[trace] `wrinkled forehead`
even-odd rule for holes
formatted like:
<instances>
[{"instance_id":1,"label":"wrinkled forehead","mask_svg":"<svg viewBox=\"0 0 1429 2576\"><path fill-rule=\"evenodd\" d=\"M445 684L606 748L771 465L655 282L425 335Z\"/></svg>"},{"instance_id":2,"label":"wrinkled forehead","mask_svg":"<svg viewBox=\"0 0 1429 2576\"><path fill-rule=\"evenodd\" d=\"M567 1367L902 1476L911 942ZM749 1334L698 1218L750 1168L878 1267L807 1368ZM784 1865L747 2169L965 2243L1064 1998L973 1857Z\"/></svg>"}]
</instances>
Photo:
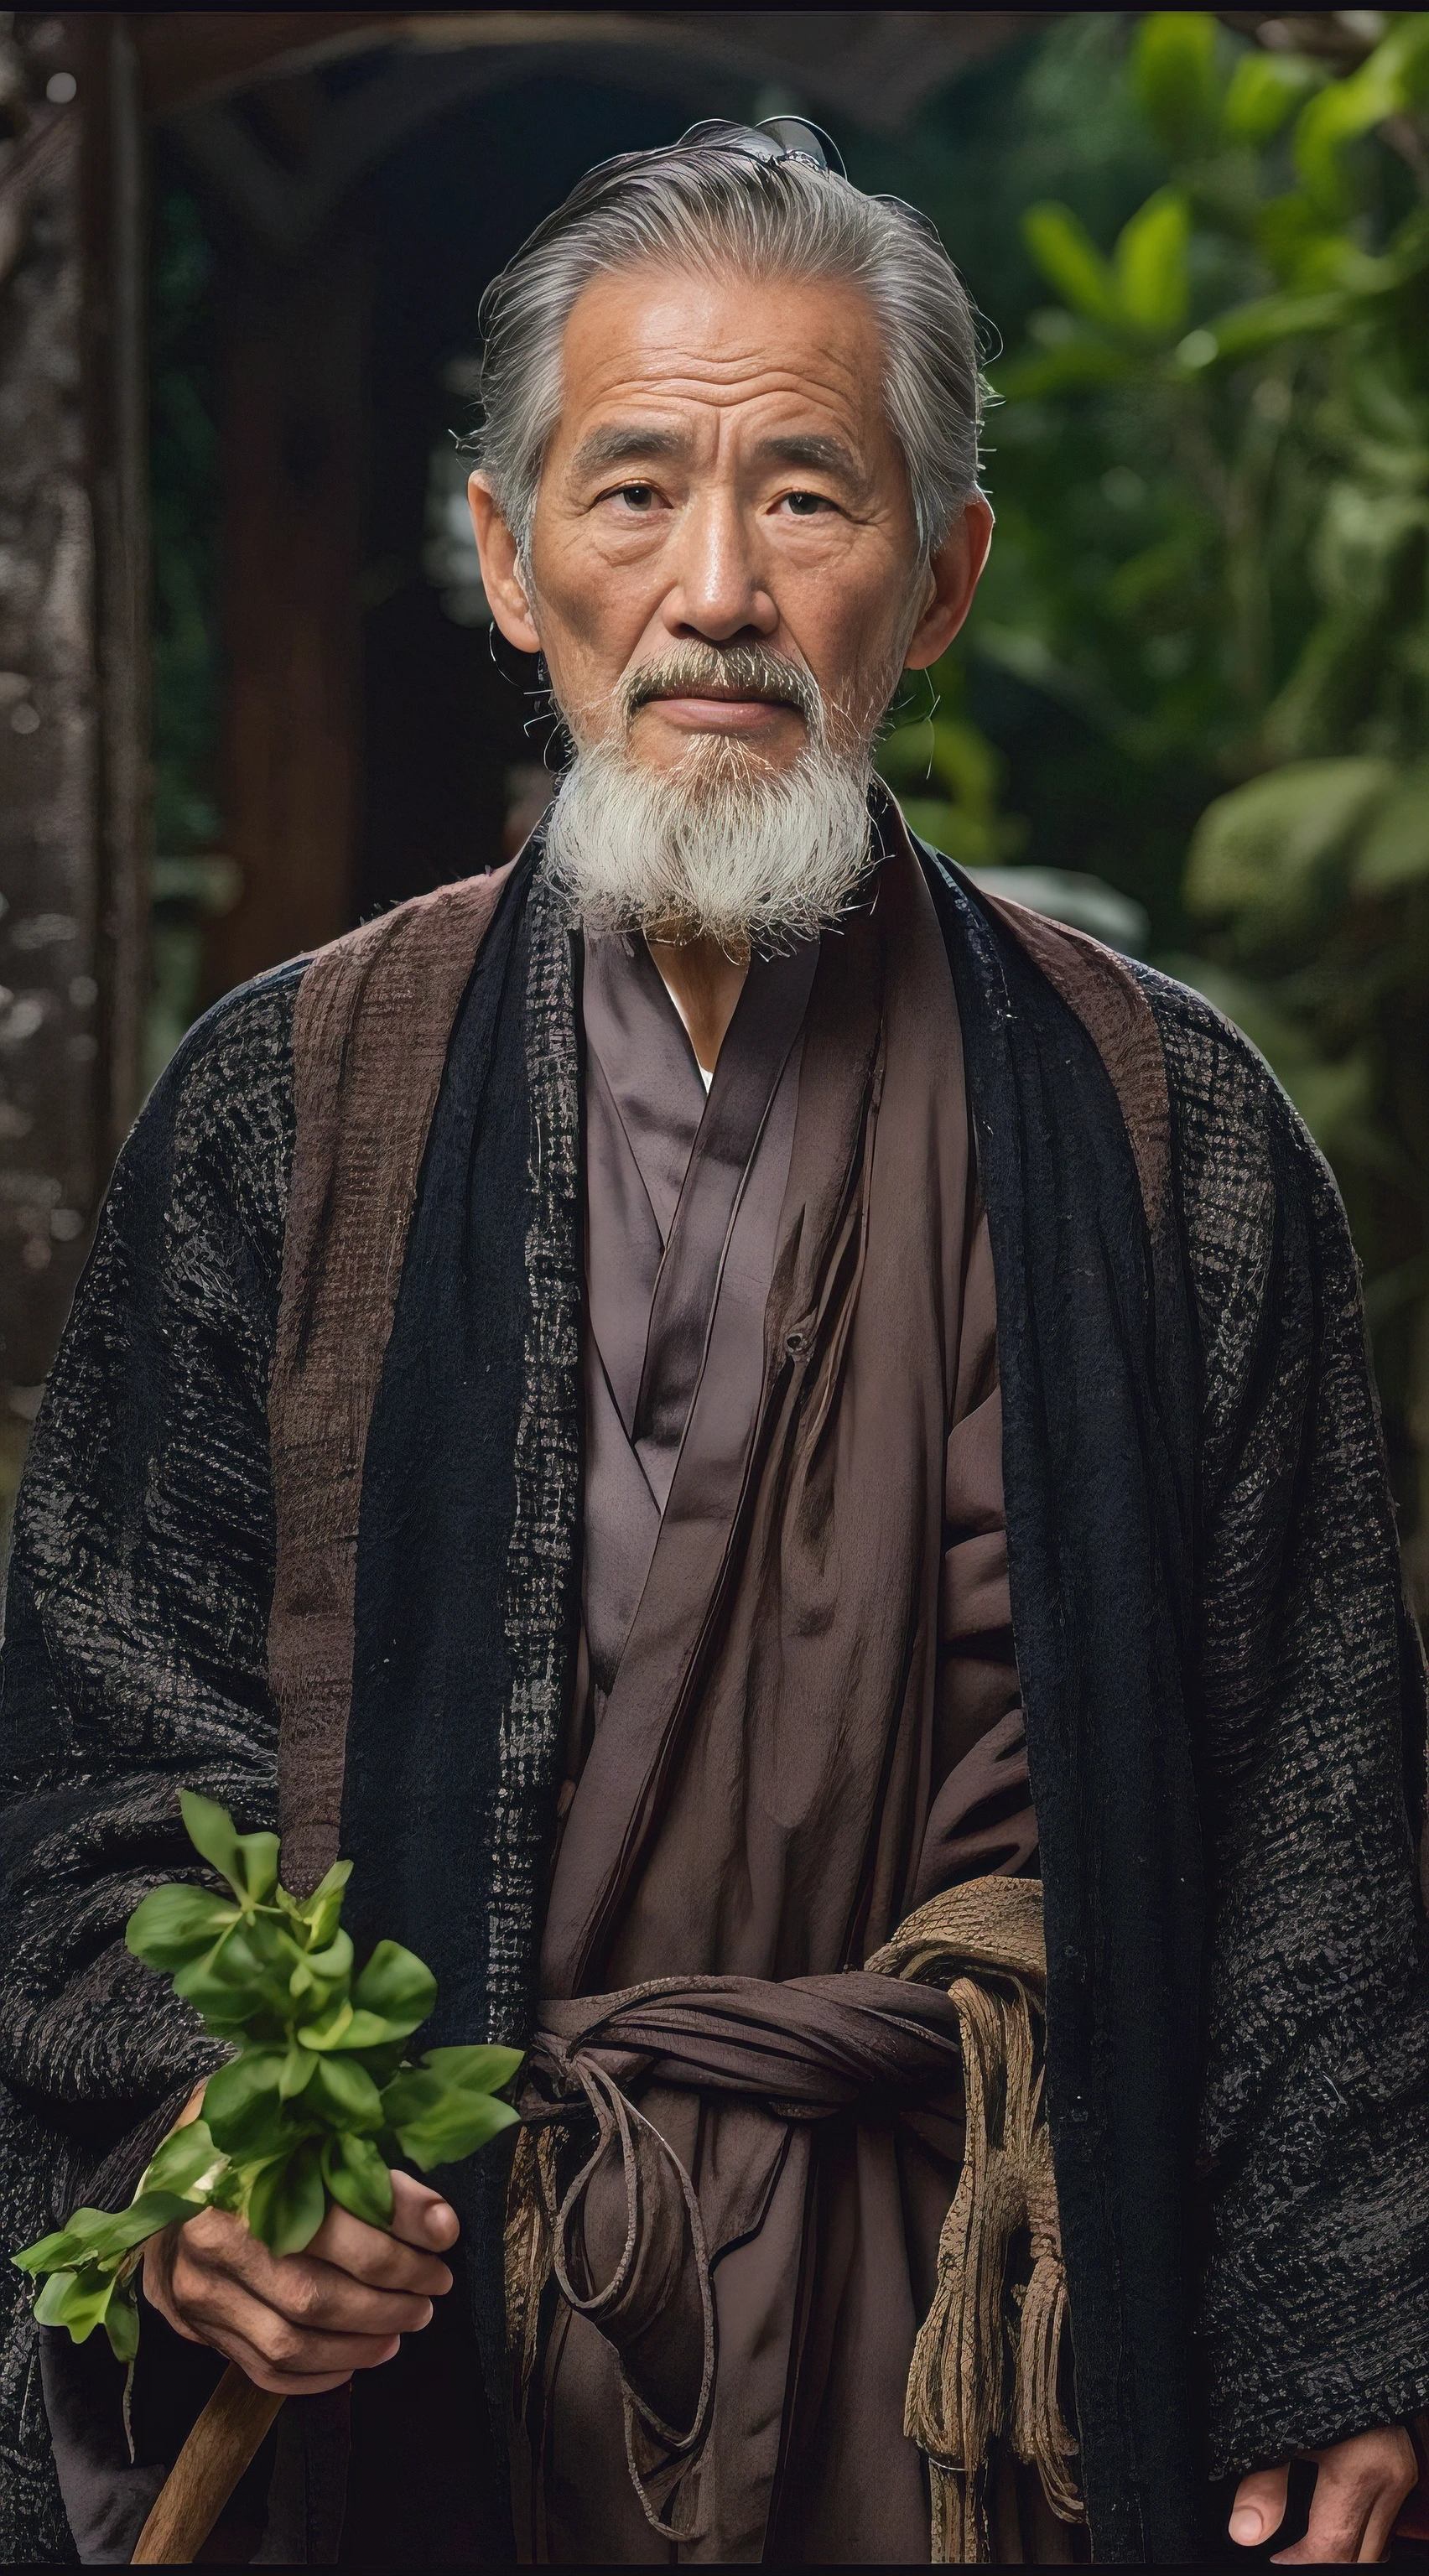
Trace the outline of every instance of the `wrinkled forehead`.
<instances>
[{"instance_id":1,"label":"wrinkled forehead","mask_svg":"<svg viewBox=\"0 0 1429 2576\"><path fill-rule=\"evenodd\" d=\"M746 276L730 268L686 270L651 264L599 277L586 285L568 317L561 346L561 410L546 460L568 472L597 472L653 461L690 462L713 451L866 481L888 471L901 476L901 458L888 425L882 395L882 340L878 317L866 293L847 280Z\"/></svg>"}]
</instances>

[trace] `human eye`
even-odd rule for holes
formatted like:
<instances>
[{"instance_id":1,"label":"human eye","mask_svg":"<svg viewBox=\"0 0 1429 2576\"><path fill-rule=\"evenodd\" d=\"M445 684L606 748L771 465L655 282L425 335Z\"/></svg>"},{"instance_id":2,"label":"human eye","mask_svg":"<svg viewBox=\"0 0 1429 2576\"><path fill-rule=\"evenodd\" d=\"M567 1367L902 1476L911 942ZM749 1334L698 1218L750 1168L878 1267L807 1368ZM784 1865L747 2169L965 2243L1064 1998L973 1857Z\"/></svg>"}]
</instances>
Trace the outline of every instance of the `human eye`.
<instances>
[{"instance_id":1,"label":"human eye","mask_svg":"<svg viewBox=\"0 0 1429 2576\"><path fill-rule=\"evenodd\" d=\"M634 482L617 486L602 497L623 514L648 515L654 508L656 497L654 488L650 483Z\"/></svg>"},{"instance_id":2,"label":"human eye","mask_svg":"<svg viewBox=\"0 0 1429 2576\"><path fill-rule=\"evenodd\" d=\"M832 510L835 506L825 495L809 490L799 489L783 495L783 506L791 516L807 518Z\"/></svg>"}]
</instances>

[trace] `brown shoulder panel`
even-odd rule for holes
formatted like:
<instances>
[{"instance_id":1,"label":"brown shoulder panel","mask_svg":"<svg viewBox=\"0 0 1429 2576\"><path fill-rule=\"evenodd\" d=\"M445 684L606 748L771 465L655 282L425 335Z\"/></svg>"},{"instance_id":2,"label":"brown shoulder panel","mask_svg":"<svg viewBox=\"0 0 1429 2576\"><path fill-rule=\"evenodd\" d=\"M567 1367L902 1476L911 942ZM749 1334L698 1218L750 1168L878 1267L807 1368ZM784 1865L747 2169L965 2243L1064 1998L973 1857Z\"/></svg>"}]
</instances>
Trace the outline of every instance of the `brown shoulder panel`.
<instances>
[{"instance_id":1,"label":"brown shoulder panel","mask_svg":"<svg viewBox=\"0 0 1429 2576\"><path fill-rule=\"evenodd\" d=\"M457 1009L510 869L437 889L362 927L315 955L299 989L293 1036L296 1136L269 1412L276 1518L276 1575L268 1635L269 1675L280 1722L279 1799L284 1884L307 1891L336 1858L352 1675L357 1534L365 1442L395 1307L420 1168Z\"/></svg>"},{"instance_id":2,"label":"brown shoulder panel","mask_svg":"<svg viewBox=\"0 0 1429 2576\"><path fill-rule=\"evenodd\" d=\"M1169 1177L1170 1123L1168 1080L1160 1035L1150 1005L1134 976L1115 953L1083 933L1031 911L1018 903L983 893L980 899L998 916L1084 1026L1103 1061L1117 1097L1128 1132L1148 1227L1155 1240L1164 1222Z\"/></svg>"}]
</instances>

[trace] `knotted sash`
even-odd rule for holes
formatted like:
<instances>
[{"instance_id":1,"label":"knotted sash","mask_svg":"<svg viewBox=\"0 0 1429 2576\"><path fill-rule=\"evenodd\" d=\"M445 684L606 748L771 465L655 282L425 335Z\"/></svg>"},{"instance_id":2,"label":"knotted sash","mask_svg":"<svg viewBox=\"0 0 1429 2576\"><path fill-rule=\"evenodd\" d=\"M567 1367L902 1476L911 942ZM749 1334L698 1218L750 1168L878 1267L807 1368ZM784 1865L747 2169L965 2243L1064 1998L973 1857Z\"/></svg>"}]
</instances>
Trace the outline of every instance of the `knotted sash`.
<instances>
[{"instance_id":1,"label":"knotted sash","mask_svg":"<svg viewBox=\"0 0 1429 2576\"><path fill-rule=\"evenodd\" d=\"M617 1995L545 2005L528 2066L522 2137L508 2207L506 2308L519 2407L537 2355L541 2301L552 2276L565 2302L599 2329L618 2357L629 2472L650 2525L673 2543L695 2540L698 2530L664 2519L657 2500L699 2450L710 2421L716 2365L711 2267L722 2249L758 2228L779 2169L776 2149L742 2159L738 2183L704 2211L689 2172L632 2098L650 2084L746 2096L773 2122L915 2119L965 2086L968 2143L961 2178L941 2236L936 2298L916 2342L904 2426L930 2460L933 2560L988 2562L985 2488L991 2441L1008 2432L1017 2457L1037 2465L1052 2511L1071 2522L1083 2511L1067 2467L1077 2447L1061 2415L1056 2388L1067 2309L1055 2190L1041 2086L1041 2018L1046 1989L1039 1883L994 1877L966 1883L924 1905L862 1971L776 1982L734 1976L659 1980ZM563 2187L554 2130L587 2110L595 2145ZM1029 2230L1033 2262L1018 2318L1010 2267L1015 2236Z\"/></svg>"}]
</instances>

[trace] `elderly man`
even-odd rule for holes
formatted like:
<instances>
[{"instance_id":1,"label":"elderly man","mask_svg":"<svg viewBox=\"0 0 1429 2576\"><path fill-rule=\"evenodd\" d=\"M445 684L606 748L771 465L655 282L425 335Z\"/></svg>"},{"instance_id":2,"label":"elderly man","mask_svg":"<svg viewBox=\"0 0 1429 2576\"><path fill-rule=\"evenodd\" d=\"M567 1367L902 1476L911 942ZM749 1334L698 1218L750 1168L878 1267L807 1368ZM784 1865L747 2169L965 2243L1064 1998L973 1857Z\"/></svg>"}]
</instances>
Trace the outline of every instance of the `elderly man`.
<instances>
[{"instance_id":1,"label":"elderly man","mask_svg":"<svg viewBox=\"0 0 1429 2576\"><path fill-rule=\"evenodd\" d=\"M119 1941L136 1896L185 1864L174 1790L196 1785L281 1833L290 1884L349 1854L358 1925L410 1942L440 1978L434 2037L531 2046L516 2160L459 2169L444 2199L400 2176L391 2237L333 2209L308 2254L279 2261L214 2212L154 2243L124 2439L117 2364L46 2336L41 2401L25 2315L6 2386L20 2556L53 2550L51 2451L81 2556L122 2558L221 2355L293 2400L235 2502L223 2555L424 2564L490 2559L522 2560L1183 2560L1277 2531L1292 2456L1319 2463L1300 2560L1377 2561L1415 2470L1406 2422L1429 2401L1425 1924L1411 1859L1423 1783L1423 1669L1404 1615L1352 1253L1327 1170L1258 1057L1196 996L976 889L910 837L871 764L898 675L936 660L966 616L987 550L973 322L954 270L920 218L830 173L809 132L713 127L591 173L491 290L474 517L492 614L513 645L544 656L572 753L547 821L510 869L430 896L230 997L185 1042L127 1147L33 1442L11 1573L7 1685L9 2241L126 2186L215 2053Z\"/></svg>"}]
</instances>

